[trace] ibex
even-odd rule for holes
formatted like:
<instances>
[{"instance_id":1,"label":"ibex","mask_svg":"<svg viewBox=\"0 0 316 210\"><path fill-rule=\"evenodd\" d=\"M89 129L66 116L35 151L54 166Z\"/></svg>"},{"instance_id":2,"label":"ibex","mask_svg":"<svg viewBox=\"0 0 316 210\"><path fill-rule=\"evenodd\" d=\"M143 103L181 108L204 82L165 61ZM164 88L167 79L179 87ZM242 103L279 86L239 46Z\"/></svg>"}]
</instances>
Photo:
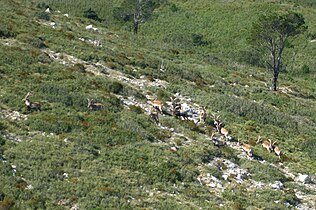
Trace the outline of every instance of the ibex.
<instances>
[{"instance_id":1,"label":"ibex","mask_svg":"<svg viewBox=\"0 0 316 210\"><path fill-rule=\"evenodd\" d=\"M220 119L219 120L219 116L217 116L214 114L213 113L214 122L214 126L215 126L217 131L223 135L226 137L224 138L228 138L229 132L228 130L222 127L222 123Z\"/></svg>"},{"instance_id":2,"label":"ibex","mask_svg":"<svg viewBox=\"0 0 316 210\"><path fill-rule=\"evenodd\" d=\"M178 117L181 117L181 119L186 120L188 120L189 115L188 114L189 110L183 110L183 107L180 105L179 105L175 107L173 111L173 114Z\"/></svg>"},{"instance_id":3,"label":"ibex","mask_svg":"<svg viewBox=\"0 0 316 210\"><path fill-rule=\"evenodd\" d=\"M174 98L170 97L172 108L170 109L174 110L177 106L181 106L181 102L180 99L176 98Z\"/></svg>"},{"instance_id":4,"label":"ibex","mask_svg":"<svg viewBox=\"0 0 316 210\"><path fill-rule=\"evenodd\" d=\"M215 146L225 146L227 142L226 139L223 138L223 136L218 137L214 137L215 134L213 132L211 138Z\"/></svg>"},{"instance_id":5,"label":"ibex","mask_svg":"<svg viewBox=\"0 0 316 210\"><path fill-rule=\"evenodd\" d=\"M277 155L280 160L281 160L282 151L281 150L278 146L274 145L276 144L276 140L272 145L273 150L276 155Z\"/></svg>"},{"instance_id":6,"label":"ibex","mask_svg":"<svg viewBox=\"0 0 316 210\"><path fill-rule=\"evenodd\" d=\"M150 112L149 116L151 116L149 117L155 121L157 125L160 125L159 119L159 115L157 111L152 109L151 108Z\"/></svg>"},{"instance_id":7,"label":"ibex","mask_svg":"<svg viewBox=\"0 0 316 210\"><path fill-rule=\"evenodd\" d=\"M220 128L222 123L221 122L218 115L217 117L215 114L211 115L213 116L214 124L215 127L218 132L220 133Z\"/></svg>"},{"instance_id":8,"label":"ibex","mask_svg":"<svg viewBox=\"0 0 316 210\"><path fill-rule=\"evenodd\" d=\"M165 72L167 69L167 64L164 64L164 63L163 59L162 62L161 62L159 70L163 72Z\"/></svg>"},{"instance_id":9,"label":"ibex","mask_svg":"<svg viewBox=\"0 0 316 210\"><path fill-rule=\"evenodd\" d=\"M29 98L32 95L29 91L23 100L24 101L26 106L27 106L28 111L31 111L33 109L39 111L41 111L41 104L38 102L31 102Z\"/></svg>"},{"instance_id":10,"label":"ibex","mask_svg":"<svg viewBox=\"0 0 316 210\"><path fill-rule=\"evenodd\" d=\"M201 107L199 110L199 118L197 122L198 123L207 121L206 120L207 115L205 107Z\"/></svg>"},{"instance_id":11,"label":"ibex","mask_svg":"<svg viewBox=\"0 0 316 210\"><path fill-rule=\"evenodd\" d=\"M229 138L229 131L226 129L222 127L220 128L220 132L223 136L224 135L225 138ZM220 123L220 127L221 125L223 123Z\"/></svg>"},{"instance_id":12,"label":"ibex","mask_svg":"<svg viewBox=\"0 0 316 210\"><path fill-rule=\"evenodd\" d=\"M257 142L255 143L259 144L257 143L261 143L263 147L264 148L269 152L271 152L273 150L272 145L272 143L270 139L266 140L263 140L261 136L259 136Z\"/></svg>"},{"instance_id":13,"label":"ibex","mask_svg":"<svg viewBox=\"0 0 316 210\"><path fill-rule=\"evenodd\" d=\"M152 106L156 109L162 114L163 112L163 102L159 100L155 100L152 102Z\"/></svg>"},{"instance_id":14,"label":"ibex","mask_svg":"<svg viewBox=\"0 0 316 210\"><path fill-rule=\"evenodd\" d=\"M94 102L93 99L91 101L88 97L87 101L88 99L88 104L87 106L90 110L94 111L101 110L104 108L103 104Z\"/></svg>"},{"instance_id":15,"label":"ibex","mask_svg":"<svg viewBox=\"0 0 316 210\"><path fill-rule=\"evenodd\" d=\"M240 142L239 138L238 140L238 144L237 145L242 147L242 150L247 153L248 156L251 157L253 156L251 145L242 143L243 142Z\"/></svg>"}]
</instances>

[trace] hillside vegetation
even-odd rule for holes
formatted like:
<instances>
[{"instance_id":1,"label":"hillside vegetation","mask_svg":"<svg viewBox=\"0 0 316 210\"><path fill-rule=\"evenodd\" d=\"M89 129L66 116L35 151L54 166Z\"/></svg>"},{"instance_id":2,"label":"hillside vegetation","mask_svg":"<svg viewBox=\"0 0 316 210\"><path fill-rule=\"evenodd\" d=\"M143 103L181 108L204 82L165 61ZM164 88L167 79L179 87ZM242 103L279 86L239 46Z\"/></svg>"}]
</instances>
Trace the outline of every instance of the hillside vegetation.
<instances>
[{"instance_id":1,"label":"hillside vegetation","mask_svg":"<svg viewBox=\"0 0 316 210\"><path fill-rule=\"evenodd\" d=\"M202 0L161 0L148 19L140 25L139 33L135 35L132 30L132 22L119 20L114 14L124 1L48 0L0 0L0 209L217 209L315 209L316 139L316 41L316 4L309 0L302 1ZM292 41L293 45L284 51L285 67L279 78L278 91L274 92L270 90L272 75L260 62L260 56L248 41L252 24L260 15L272 12L294 11L303 14L308 30ZM196 111L204 105L208 115L204 123L195 123L191 120L182 120L168 114L168 105L164 105L165 113L159 115L160 124L156 124L149 116L152 99L170 102L170 97L177 97ZM216 131L212 114L218 115L229 132L229 142L223 147L214 144L212 133L220 137ZM280 158L256 143L258 136L275 141L283 153ZM28 110L22 100L28 92L32 93L29 100L42 103L41 110ZM239 140L252 146L254 156L250 157L236 144ZM103 104L103 109L94 111L88 108L88 98ZM100 21L85 18L83 13L90 8L97 13ZM310 180L300 181L300 174L308 175ZM97 30L85 29L90 24ZM51 12L45 12L48 5Z\"/></svg>"}]
</instances>

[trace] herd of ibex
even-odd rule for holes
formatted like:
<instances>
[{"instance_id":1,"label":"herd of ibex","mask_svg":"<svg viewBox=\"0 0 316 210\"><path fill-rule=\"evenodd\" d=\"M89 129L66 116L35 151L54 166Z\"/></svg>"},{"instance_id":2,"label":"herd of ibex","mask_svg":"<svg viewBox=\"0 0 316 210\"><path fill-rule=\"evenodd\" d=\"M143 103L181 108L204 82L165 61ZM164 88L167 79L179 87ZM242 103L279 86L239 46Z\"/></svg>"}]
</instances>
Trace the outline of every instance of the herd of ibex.
<instances>
[{"instance_id":1,"label":"herd of ibex","mask_svg":"<svg viewBox=\"0 0 316 210\"><path fill-rule=\"evenodd\" d=\"M261 143L263 147L264 148L268 150L268 152L273 152L277 155L280 160L282 152L278 146L276 146L276 141L272 143L271 139L265 140L264 141L260 135L256 143ZM225 139L228 139L229 135L227 134L229 134L228 130L223 127L222 128L222 123L220 119L219 120L219 116L213 115L214 119L214 125L218 133L219 133L225 137ZM237 145L241 147L244 152L246 152L248 156L252 157L253 155L252 146L249 144L247 144L240 142L239 138L238 141ZM218 140L216 141L222 141L220 140L222 139ZM224 145L224 143L220 144L223 145Z\"/></svg>"},{"instance_id":2,"label":"herd of ibex","mask_svg":"<svg viewBox=\"0 0 316 210\"><path fill-rule=\"evenodd\" d=\"M281 159L281 155L282 153L279 147L277 146L276 145L277 142L276 141L272 143L271 139L265 140L263 140L261 136L259 136L257 142L257 143L261 143L263 147L264 148L269 152L274 152L279 158L280 159Z\"/></svg>"},{"instance_id":3,"label":"herd of ibex","mask_svg":"<svg viewBox=\"0 0 316 210\"><path fill-rule=\"evenodd\" d=\"M179 118L183 120L189 120L189 109L185 109L185 107L178 98L170 98L171 110L171 114L165 111L163 102L159 100L153 100L151 103L152 107L150 110L149 116L154 120L157 125L160 125L159 114L165 114L172 115ZM217 132L220 136L219 138L215 137L215 133L212 133L211 139L213 140L214 144L218 146L222 146L226 145L228 139L230 139L229 132L226 128L223 127L223 124L219 117L213 114L213 118L214 126ZM268 152L273 152L281 159L282 152L275 142L272 143L271 139L264 140L260 135L256 143L260 143ZM41 111L41 103L37 102L32 102L30 99L31 94L29 91L23 100L29 112L33 111L31 110ZM87 99L88 103L87 108L93 111L104 110L104 105L93 100ZM205 123L207 118L207 113L205 107L200 107L198 113L199 117L195 124L201 123ZM247 153L248 156L252 157L253 153L251 145L243 143L238 139L237 145L241 147L243 151Z\"/></svg>"}]
</instances>

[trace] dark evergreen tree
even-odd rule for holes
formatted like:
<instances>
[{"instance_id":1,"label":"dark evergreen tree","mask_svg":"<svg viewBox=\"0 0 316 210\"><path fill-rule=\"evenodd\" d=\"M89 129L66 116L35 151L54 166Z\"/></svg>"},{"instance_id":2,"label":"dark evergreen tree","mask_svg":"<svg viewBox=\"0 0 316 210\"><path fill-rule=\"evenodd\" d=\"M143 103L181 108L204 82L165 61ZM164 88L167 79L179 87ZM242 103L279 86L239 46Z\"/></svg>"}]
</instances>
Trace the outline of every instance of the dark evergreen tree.
<instances>
[{"instance_id":1,"label":"dark evergreen tree","mask_svg":"<svg viewBox=\"0 0 316 210\"><path fill-rule=\"evenodd\" d=\"M303 16L298 13L290 12L285 14L278 14L274 13L269 15L264 15L259 18L257 22L253 24L251 35L251 41L255 46L264 56L269 69L271 69L273 73L272 86L272 90L275 91L277 90L277 82L279 74L282 68L282 58L284 51L285 47L289 46L291 36L292 38L300 34L306 30L305 21Z\"/></svg>"},{"instance_id":2,"label":"dark evergreen tree","mask_svg":"<svg viewBox=\"0 0 316 210\"><path fill-rule=\"evenodd\" d=\"M121 21L126 22L133 22L133 30L136 35L138 33L140 24L146 21L148 21L152 15L153 11L163 3L167 1L165 0L124 0L120 6L115 8L113 12L114 18Z\"/></svg>"}]
</instances>

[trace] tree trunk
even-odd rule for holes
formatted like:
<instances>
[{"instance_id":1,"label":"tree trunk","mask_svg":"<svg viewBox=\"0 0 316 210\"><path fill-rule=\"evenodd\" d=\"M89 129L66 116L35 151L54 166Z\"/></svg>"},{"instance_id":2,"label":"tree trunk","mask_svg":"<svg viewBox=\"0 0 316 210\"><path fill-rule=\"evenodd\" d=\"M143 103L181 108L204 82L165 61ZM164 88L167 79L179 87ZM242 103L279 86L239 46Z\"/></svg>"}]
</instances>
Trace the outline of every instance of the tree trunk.
<instances>
[{"instance_id":1,"label":"tree trunk","mask_svg":"<svg viewBox=\"0 0 316 210\"><path fill-rule=\"evenodd\" d=\"M136 19L134 22L134 34L137 34L138 33L139 23Z\"/></svg>"},{"instance_id":2,"label":"tree trunk","mask_svg":"<svg viewBox=\"0 0 316 210\"><path fill-rule=\"evenodd\" d=\"M272 84L272 91L277 91L277 87L278 73L274 73L273 75Z\"/></svg>"},{"instance_id":3,"label":"tree trunk","mask_svg":"<svg viewBox=\"0 0 316 210\"><path fill-rule=\"evenodd\" d=\"M274 76L272 80L272 91L277 91L277 77Z\"/></svg>"}]
</instances>

